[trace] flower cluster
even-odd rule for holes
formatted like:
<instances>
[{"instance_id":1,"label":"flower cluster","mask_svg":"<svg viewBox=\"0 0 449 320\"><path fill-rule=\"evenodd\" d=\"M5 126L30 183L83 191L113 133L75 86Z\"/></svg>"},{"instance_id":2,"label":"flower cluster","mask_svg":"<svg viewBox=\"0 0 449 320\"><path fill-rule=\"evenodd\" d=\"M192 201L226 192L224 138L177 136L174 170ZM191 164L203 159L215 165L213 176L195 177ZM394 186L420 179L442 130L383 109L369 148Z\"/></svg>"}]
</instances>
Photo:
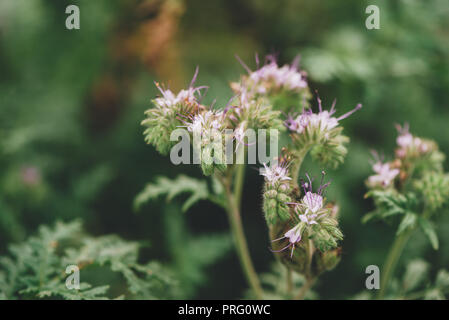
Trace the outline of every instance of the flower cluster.
<instances>
[{"instance_id":1,"label":"flower cluster","mask_svg":"<svg viewBox=\"0 0 449 320\"><path fill-rule=\"evenodd\" d=\"M286 121L284 122L286 127L292 132L299 134L308 134L317 136L324 139L329 139L331 130L338 126L340 121L348 117L363 106L359 103L354 109L339 117L332 116L336 113L335 106L335 99L330 111L324 110L322 108L322 103L320 98L318 98L319 113L313 113L311 109L306 109L295 118L290 115Z\"/></svg>"},{"instance_id":2,"label":"flower cluster","mask_svg":"<svg viewBox=\"0 0 449 320\"><path fill-rule=\"evenodd\" d=\"M274 56L267 56L267 63L263 66L255 71L252 71L247 68L249 74L244 85L247 88L253 89L256 93L265 94L269 92L284 89L298 92L308 87L304 72L299 71L298 67L299 63L299 56L295 59L291 65L286 65L279 67Z\"/></svg>"},{"instance_id":3,"label":"flower cluster","mask_svg":"<svg viewBox=\"0 0 449 320\"><path fill-rule=\"evenodd\" d=\"M146 142L155 146L160 153L167 155L176 142L170 141L170 134L182 123L177 116L183 114L195 114L205 109L200 102L202 97L201 90L208 88L203 86L198 87L194 87L195 82L198 74L198 67L188 89L181 90L178 94L174 94L170 89L164 89L156 82L156 86L162 95L153 100L154 108L150 108L145 113L146 117L141 124L147 128L144 132Z\"/></svg>"},{"instance_id":4,"label":"flower cluster","mask_svg":"<svg viewBox=\"0 0 449 320\"><path fill-rule=\"evenodd\" d=\"M367 181L367 185L371 188L375 188L378 187L383 188L387 188L393 185L394 179L399 175L400 171L398 168L395 168L393 163L383 163L377 153L373 151L374 159L375 157L375 162L372 167L375 174L369 177Z\"/></svg>"},{"instance_id":5,"label":"flower cluster","mask_svg":"<svg viewBox=\"0 0 449 320\"><path fill-rule=\"evenodd\" d=\"M267 56L265 63L262 67L259 67L259 60L256 54L257 69L253 71L242 61L237 57L241 64L249 74L242 77L239 83L231 83L232 89L239 94L246 91L251 97L263 97L268 98L277 109L284 110L299 102L305 105L310 96L305 72L299 69L299 55L295 58L291 65L285 65L281 67L277 64L276 58L272 55Z\"/></svg>"},{"instance_id":6,"label":"flower cluster","mask_svg":"<svg viewBox=\"0 0 449 320\"><path fill-rule=\"evenodd\" d=\"M347 152L345 145L349 140L347 137L341 134L342 129L339 125L339 121L343 120L361 108L362 104L359 104L352 110L339 117L335 117L335 100L330 110L323 110L320 98L317 98L319 111L315 113L310 109L304 109L302 113L296 116L290 115L284 123L284 124L291 134L292 139L297 148L302 149L306 149L311 148L311 152L312 156L326 166L335 167L342 163Z\"/></svg>"},{"instance_id":7,"label":"flower cluster","mask_svg":"<svg viewBox=\"0 0 449 320\"><path fill-rule=\"evenodd\" d=\"M222 111L214 111L209 110L193 115L180 115L180 118L184 125L178 127L185 127L192 135L192 143L195 154L200 156L202 172L207 176L211 175L215 169L222 171L226 170L225 147L227 138L223 131L224 129L223 122L225 115Z\"/></svg>"},{"instance_id":8,"label":"flower cluster","mask_svg":"<svg viewBox=\"0 0 449 320\"><path fill-rule=\"evenodd\" d=\"M261 175L265 176L265 185L263 197L264 197L263 207L267 224L272 226L279 222L285 222L291 218L290 209L287 204L292 201L290 196L291 190L290 182L291 178L288 171L289 163L289 159L286 155L277 162L270 165L270 168L264 163L264 169L261 170Z\"/></svg>"},{"instance_id":9,"label":"flower cluster","mask_svg":"<svg viewBox=\"0 0 449 320\"><path fill-rule=\"evenodd\" d=\"M410 158L414 158L419 157L425 155L435 149L435 144L431 141L417 137L413 136L409 131L409 127L406 123L403 127L397 125L397 129L399 133L399 135L396 140L398 147L395 152L397 157L400 159Z\"/></svg>"},{"instance_id":10,"label":"flower cluster","mask_svg":"<svg viewBox=\"0 0 449 320\"><path fill-rule=\"evenodd\" d=\"M302 186L304 191L304 195L299 202L287 202L291 210L291 219L285 226L293 225L293 227L289 227L282 237L274 239L273 242L287 240L287 244L280 249L274 250L276 252L281 252L289 248L291 249L289 257L293 257L294 250L301 242L305 234L307 234L307 238L312 240L316 247L321 251L327 251L337 247L337 241L343 239L343 235L338 227L338 223L335 217L334 212L329 206L325 206L324 191L330 183L323 184L324 172L323 173L320 186L315 193L312 188L312 179L306 174L308 181L306 182L302 181Z\"/></svg>"},{"instance_id":11,"label":"flower cluster","mask_svg":"<svg viewBox=\"0 0 449 320\"><path fill-rule=\"evenodd\" d=\"M419 179L414 182L414 188L422 195L427 207L431 210L437 210L444 206L448 202L449 196L449 174L443 174L439 172L432 172Z\"/></svg>"},{"instance_id":12,"label":"flower cluster","mask_svg":"<svg viewBox=\"0 0 449 320\"><path fill-rule=\"evenodd\" d=\"M296 270L301 273L305 272L303 263L300 262L304 260L304 251L307 251L309 256L314 252L311 243L320 251L314 253L321 258L328 256L324 253L330 252L338 247L338 241L344 238L338 226L338 222L336 218L337 211L337 207L332 205L327 205L324 196L324 192L330 183L323 183L324 173L323 171L320 187L314 192L312 185L313 180L306 173L307 182L302 181L302 186L304 194L301 198L299 202L288 202L289 214L289 219L277 222L271 229L273 251L280 255L282 261ZM338 259L332 259L336 264L328 264L327 267L323 267L320 272L327 270L336 265ZM288 258L283 252L289 249ZM296 198L295 194L291 193L291 198ZM268 185L270 181L266 178Z\"/></svg>"},{"instance_id":13,"label":"flower cluster","mask_svg":"<svg viewBox=\"0 0 449 320\"><path fill-rule=\"evenodd\" d=\"M359 109L362 105L357 105L353 110L341 116L335 116L335 101L330 110L324 110L318 97L318 112L313 112L309 104L310 94L305 73L298 68L299 57L290 65L279 66L273 56L268 56L264 65L257 68L254 72L241 62L249 74L241 77L240 82L230 84L236 94L223 108L215 109L201 104L204 86L195 87L198 68L188 88L175 93L156 84L162 95L153 100L154 107L146 111L146 119L141 123L147 127L145 131L146 141L154 145L159 152L167 154L178 141L170 141L171 133L176 129L185 128L192 144L194 155L199 155L199 163L205 176L214 174L222 189L215 199L228 210L233 202L239 202L239 184L242 176L240 168L228 162L228 149L239 156L250 158L251 140L257 133L257 142L263 142L263 135L256 131L265 128L270 140L279 137L284 146L282 156L275 161L270 156L261 173L265 180L263 194L263 209L272 242L272 249L289 268L303 274L310 279L335 266L341 257L337 242L343 238L336 216L338 207L325 201L324 192L329 183L321 183L317 190L313 190L311 178L307 175L307 182L302 181L302 192L298 182L301 163L308 152L323 165L334 167L342 163L347 152L345 145L349 139L342 134L341 121ZM284 118L282 114L303 110L301 114ZM288 131L288 135L279 136L278 131ZM278 148L270 145L270 153ZM235 220L238 216L232 213L231 218ZM263 148L257 147L258 156Z\"/></svg>"},{"instance_id":14,"label":"flower cluster","mask_svg":"<svg viewBox=\"0 0 449 320\"><path fill-rule=\"evenodd\" d=\"M412 176L418 177L423 175L423 173L433 171L441 171L444 158L443 154L439 152L436 143L430 140L413 136L409 131L407 124L402 127L398 125L397 127L399 134L396 140L397 146L395 153L396 157L393 161L384 163L377 153L373 152L375 162L372 167L375 174L368 178L366 183L369 188L373 189L380 188L384 189L394 187L394 182L398 180L401 183Z\"/></svg>"},{"instance_id":15,"label":"flower cluster","mask_svg":"<svg viewBox=\"0 0 449 320\"><path fill-rule=\"evenodd\" d=\"M247 127L261 129L271 129L284 130L281 119L281 112L273 109L271 105L265 99L254 99L245 91L244 91L229 101L227 108L226 106L225 111L230 122L230 127L238 127L242 122L246 122Z\"/></svg>"},{"instance_id":16,"label":"flower cluster","mask_svg":"<svg viewBox=\"0 0 449 320\"><path fill-rule=\"evenodd\" d=\"M438 249L438 242L436 234L429 219L442 207L448 203L449 195L449 176L442 170L442 162L445 156L439 152L436 143L430 140L416 137L410 133L407 124L403 127L398 126L399 135L396 140L397 144L396 158L390 162L384 163L376 153L374 154L376 161L373 166L375 174L369 177L366 182L369 191L365 196L373 198L376 209L365 216L363 221L368 221L375 218L385 220L396 219L401 216L401 222L398 227L397 236L401 235L407 230L412 231L419 226L429 238L433 248Z\"/></svg>"}]
</instances>

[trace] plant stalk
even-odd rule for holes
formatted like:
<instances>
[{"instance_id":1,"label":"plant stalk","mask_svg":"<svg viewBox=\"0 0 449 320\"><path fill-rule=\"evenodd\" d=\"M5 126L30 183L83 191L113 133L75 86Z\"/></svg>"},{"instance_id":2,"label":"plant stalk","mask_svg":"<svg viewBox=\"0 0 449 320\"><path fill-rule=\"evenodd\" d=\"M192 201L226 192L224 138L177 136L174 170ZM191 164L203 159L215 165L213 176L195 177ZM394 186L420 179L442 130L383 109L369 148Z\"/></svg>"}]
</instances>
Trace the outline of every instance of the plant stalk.
<instances>
[{"instance_id":1,"label":"plant stalk","mask_svg":"<svg viewBox=\"0 0 449 320\"><path fill-rule=\"evenodd\" d=\"M378 301L383 299L389 283L396 267L398 261L406 244L414 230L414 228L408 230L404 232L396 238L391 248L383 267L381 274L381 280L380 289L377 297Z\"/></svg>"},{"instance_id":2,"label":"plant stalk","mask_svg":"<svg viewBox=\"0 0 449 320\"><path fill-rule=\"evenodd\" d=\"M239 206L241 195L244 172L244 165L240 165L237 169L237 173L236 182L234 188L234 194L231 190L229 179L223 178L222 182L224 186L228 204L227 209L227 213L240 262L248 282L258 300L263 299L263 291L258 277L251 260L243 229Z\"/></svg>"}]
</instances>

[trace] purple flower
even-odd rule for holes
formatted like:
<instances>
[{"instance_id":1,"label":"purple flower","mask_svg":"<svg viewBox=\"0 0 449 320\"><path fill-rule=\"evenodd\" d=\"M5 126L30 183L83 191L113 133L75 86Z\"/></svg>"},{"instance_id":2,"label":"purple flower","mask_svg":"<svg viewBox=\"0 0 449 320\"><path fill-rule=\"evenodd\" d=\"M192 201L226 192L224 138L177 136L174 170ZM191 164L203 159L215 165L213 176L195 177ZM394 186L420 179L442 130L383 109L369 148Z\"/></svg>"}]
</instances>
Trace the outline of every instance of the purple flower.
<instances>
[{"instance_id":1,"label":"purple flower","mask_svg":"<svg viewBox=\"0 0 449 320\"><path fill-rule=\"evenodd\" d=\"M302 221L307 223L308 224L315 224L317 223L313 220L316 216L316 212L317 212L323 208L323 197L319 194L308 191L304 197L303 197L302 201L306 209L304 213L304 214L299 216L301 220ZM308 213L312 213L312 214L307 217Z\"/></svg>"},{"instance_id":2,"label":"purple flower","mask_svg":"<svg viewBox=\"0 0 449 320\"><path fill-rule=\"evenodd\" d=\"M381 187L385 188L390 186L394 180L396 176L400 173L399 169L391 168L390 163L383 163L381 157L377 153L373 151L373 155L375 159L375 162L372 167L373 170L376 174L369 177L367 182L369 187Z\"/></svg>"},{"instance_id":3,"label":"purple flower","mask_svg":"<svg viewBox=\"0 0 449 320\"><path fill-rule=\"evenodd\" d=\"M399 148L396 150L396 154L399 158L403 159L410 154L414 154L418 153L418 155L427 153L432 149L428 142L418 137L414 137L409 131L409 125L405 124L403 127L396 125L399 135L396 140L397 144Z\"/></svg>"},{"instance_id":4,"label":"purple flower","mask_svg":"<svg viewBox=\"0 0 449 320\"><path fill-rule=\"evenodd\" d=\"M323 170L320 186L315 194L312 190L312 184L313 180L306 174L308 182L302 181L302 186L305 194L300 203L286 203L295 206L294 208L298 222L295 226L286 232L282 238L272 240L277 241L287 238L289 241L288 245L280 250L273 252L280 252L288 248L292 248L291 257L296 245L301 241L303 232L310 226L317 224L319 220L323 218L331 212L324 208L324 204L323 193L325 189L330 183L323 183L325 173Z\"/></svg>"},{"instance_id":5,"label":"purple flower","mask_svg":"<svg viewBox=\"0 0 449 320\"><path fill-rule=\"evenodd\" d=\"M266 57L266 64L254 71L252 71L237 55L236 57L248 73L247 77L243 79L243 83L238 87L251 88L251 93L262 94L266 94L270 91L283 89L296 92L300 92L307 87L307 82L305 78L305 74L298 69L299 61L299 55L295 58L291 65L286 65L279 67L273 54ZM258 59L256 55L256 61L258 65Z\"/></svg>"},{"instance_id":6,"label":"purple flower","mask_svg":"<svg viewBox=\"0 0 449 320\"><path fill-rule=\"evenodd\" d=\"M264 162L264 167L261 171L261 175L265 176L266 181L270 182L273 185L278 182L286 181L287 180L291 180L291 179L288 175L288 166L289 164L285 161L281 161L280 163L276 163L272 164L269 168Z\"/></svg>"},{"instance_id":7,"label":"purple flower","mask_svg":"<svg viewBox=\"0 0 449 320\"><path fill-rule=\"evenodd\" d=\"M285 236L278 239L272 240L272 242L278 241L283 239L288 238L289 242L289 244L283 248L279 250L271 250L274 252L281 252L291 247L291 253L290 257L294 256L293 255L294 250L297 244L301 241L302 235L303 229L304 231L304 226L301 224L297 224L296 226L289 230L283 235Z\"/></svg>"},{"instance_id":8,"label":"purple flower","mask_svg":"<svg viewBox=\"0 0 449 320\"><path fill-rule=\"evenodd\" d=\"M203 135L204 132L214 131L217 132L222 130L223 122L223 117L224 115L222 111L207 111L203 113L190 116L179 115L181 121L185 123L185 126L178 126L181 127L185 127L190 132L194 134ZM184 118L185 120L181 119Z\"/></svg>"},{"instance_id":9,"label":"purple flower","mask_svg":"<svg viewBox=\"0 0 449 320\"><path fill-rule=\"evenodd\" d=\"M320 98L318 96L317 101L318 99L319 113L313 113L310 109L306 109L299 115L295 119L291 116L283 123L290 131L295 132L301 134L307 129L312 130L320 130L320 132L324 132L325 134L329 131L338 126L339 122L340 121L348 117L359 109L363 106L359 103L354 109L346 113L339 117L334 117L336 100L335 99L329 111L322 109L322 103Z\"/></svg>"},{"instance_id":10,"label":"purple flower","mask_svg":"<svg viewBox=\"0 0 449 320\"><path fill-rule=\"evenodd\" d=\"M194 87L194 84L197 78L198 74L199 68L197 67L188 89L184 89L175 94L169 89L165 89L161 87L159 83L155 82L155 84L159 91L161 92L162 96L157 98L154 100L156 105L163 109L168 109L176 105L181 103L189 105L194 105L199 104L202 96L201 91L202 89L206 89L209 87L205 86Z\"/></svg>"}]
</instances>

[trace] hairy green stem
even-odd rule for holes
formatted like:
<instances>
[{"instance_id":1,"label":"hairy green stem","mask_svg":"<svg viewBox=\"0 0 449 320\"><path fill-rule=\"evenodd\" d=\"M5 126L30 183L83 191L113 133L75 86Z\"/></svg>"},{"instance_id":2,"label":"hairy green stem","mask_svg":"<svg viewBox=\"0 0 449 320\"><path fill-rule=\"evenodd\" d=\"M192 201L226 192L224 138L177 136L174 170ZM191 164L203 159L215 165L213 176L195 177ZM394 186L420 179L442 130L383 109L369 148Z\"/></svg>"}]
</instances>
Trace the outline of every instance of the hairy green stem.
<instances>
[{"instance_id":1,"label":"hairy green stem","mask_svg":"<svg viewBox=\"0 0 449 320\"><path fill-rule=\"evenodd\" d=\"M414 230L414 228L408 230L404 232L396 238L391 248L383 267L381 274L381 280L380 289L378 293L377 298L379 300L383 299L389 284L390 280L393 275L398 261L406 244Z\"/></svg>"},{"instance_id":2,"label":"hairy green stem","mask_svg":"<svg viewBox=\"0 0 449 320\"><path fill-rule=\"evenodd\" d=\"M240 262L248 282L253 291L256 298L259 299L263 299L263 291L258 277L251 260L243 229L239 206L243 181L244 169L242 164L243 169L238 167L236 182L234 186L234 194L231 190L230 181L225 178L221 179L224 186L228 204L227 209L227 213L235 243Z\"/></svg>"},{"instance_id":3,"label":"hairy green stem","mask_svg":"<svg viewBox=\"0 0 449 320\"><path fill-rule=\"evenodd\" d=\"M240 207L242 193L244 181L245 171L245 165L243 164L236 164L236 172L234 188L234 195L236 202L237 206Z\"/></svg>"},{"instance_id":4,"label":"hairy green stem","mask_svg":"<svg viewBox=\"0 0 449 320\"><path fill-rule=\"evenodd\" d=\"M383 268L381 275L381 286L377 298L379 300L383 299L386 291L388 287L389 282L394 273L397 263L407 242L415 230L417 228L415 227L404 232L396 238L392 246L385 262ZM422 217L427 219L431 214L431 210L424 210Z\"/></svg>"}]
</instances>

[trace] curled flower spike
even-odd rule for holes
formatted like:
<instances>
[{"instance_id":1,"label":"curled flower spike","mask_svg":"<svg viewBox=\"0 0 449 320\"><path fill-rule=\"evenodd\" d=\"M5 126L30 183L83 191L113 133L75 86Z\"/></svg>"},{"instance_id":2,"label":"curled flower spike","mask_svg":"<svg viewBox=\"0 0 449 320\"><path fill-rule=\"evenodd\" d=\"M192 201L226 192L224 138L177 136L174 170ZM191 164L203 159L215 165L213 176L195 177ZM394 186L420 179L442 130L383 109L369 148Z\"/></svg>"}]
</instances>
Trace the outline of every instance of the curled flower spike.
<instances>
[{"instance_id":1,"label":"curled flower spike","mask_svg":"<svg viewBox=\"0 0 449 320\"><path fill-rule=\"evenodd\" d=\"M296 206L294 208L295 213L294 217L297 222L295 226L286 232L282 238L272 240L276 241L288 238L290 243L285 247L275 252L279 252L291 247L292 249L291 257L296 245L301 241L303 232L311 227L315 225L319 225L321 220L327 218L329 221L330 210L324 207L323 191L331 184L328 182L323 184L324 176L325 174L323 170L320 186L315 194L313 191L312 186L313 179L306 173L307 182L302 181L302 185L305 194L300 203L291 202L287 202L287 204Z\"/></svg>"},{"instance_id":2,"label":"curled flower spike","mask_svg":"<svg viewBox=\"0 0 449 320\"><path fill-rule=\"evenodd\" d=\"M194 87L195 82L198 74L198 68L197 68L188 89L182 90L176 94L171 91L160 86L159 83L155 83L161 95L152 100L154 107L145 111L145 118L141 124L146 127L144 133L146 142L155 146L158 151L164 155L168 154L176 142L170 140L170 135L177 127L181 123L186 119L180 119L178 115L191 114L195 114L205 109L201 104L202 93L201 90L207 88L206 86Z\"/></svg>"},{"instance_id":3,"label":"curled flower spike","mask_svg":"<svg viewBox=\"0 0 449 320\"><path fill-rule=\"evenodd\" d=\"M400 172L400 170L391 166L390 163L383 163L382 159L377 152L373 151L372 152L375 161L372 167L373 170L376 174L369 177L367 183L369 187L379 187L386 188L390 186L396 177Z\"/></svg>"}]
</instances>

